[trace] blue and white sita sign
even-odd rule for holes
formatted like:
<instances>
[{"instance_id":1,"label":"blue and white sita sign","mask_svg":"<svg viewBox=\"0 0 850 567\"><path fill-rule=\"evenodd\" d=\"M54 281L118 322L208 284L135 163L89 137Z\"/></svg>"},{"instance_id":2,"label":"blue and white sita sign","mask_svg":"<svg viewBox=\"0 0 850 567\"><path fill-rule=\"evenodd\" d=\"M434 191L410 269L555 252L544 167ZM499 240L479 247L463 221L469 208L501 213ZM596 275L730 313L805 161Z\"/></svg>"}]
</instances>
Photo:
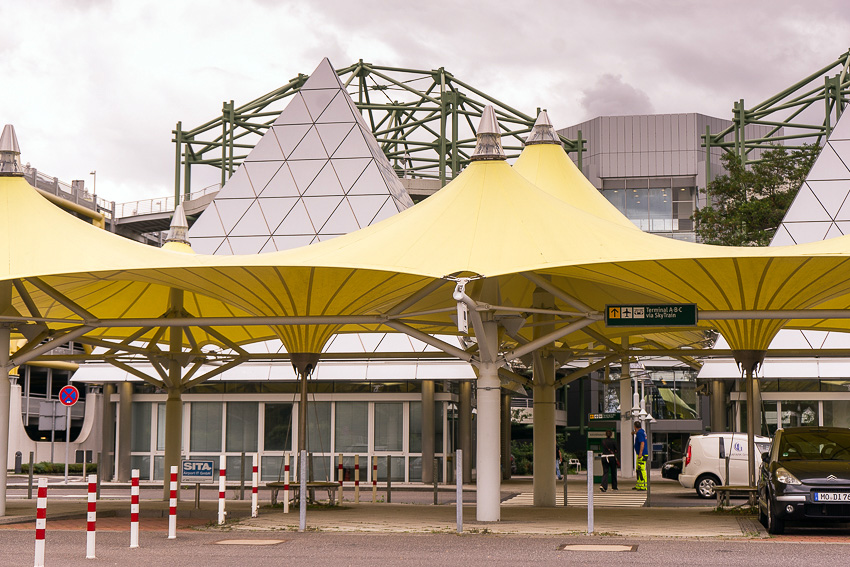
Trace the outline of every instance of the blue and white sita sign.
<instances>
[{"instance_id":1,"label":"blue and white sita sign","mask_svg":"<svg viewBox=\"0 0 850 567\"><path fill-rule=\"evenodd\" d=\"M214 481L214 461L210 460L182 460L182 478L184 482L191 482Z\"/></svg>"}]
</instances>

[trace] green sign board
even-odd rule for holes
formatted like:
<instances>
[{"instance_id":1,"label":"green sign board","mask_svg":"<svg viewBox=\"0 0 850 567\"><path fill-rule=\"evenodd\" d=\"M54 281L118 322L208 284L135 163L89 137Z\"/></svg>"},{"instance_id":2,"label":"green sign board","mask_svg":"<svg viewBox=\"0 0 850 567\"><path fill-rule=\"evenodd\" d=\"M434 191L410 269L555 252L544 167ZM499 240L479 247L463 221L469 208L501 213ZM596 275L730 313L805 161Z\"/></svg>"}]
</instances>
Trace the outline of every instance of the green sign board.
<instances>
[{"instance_id":1,"label":"green sign board","mask_svg":"<svg viewBox=\"0 0 850 567\"><path fill-rule=\"evenodd\" d=\"M658 326L662 327L681 326L693 326L697 324L697 309L695 304L646 304L642 305L606 305L605 320L607 326L627 327Z\"/></svg>"},{"instance_id":2,"label":"green sign board","mask_svg":"<svg viewBox=\"0 0 850 567\"><path fill-rule=\"evenodd\" d=\"M589 421L602 420L620 420L621 416L620 412L607 412L603 413L590 413L588 417Z\"/></svg>"}]
</instances>

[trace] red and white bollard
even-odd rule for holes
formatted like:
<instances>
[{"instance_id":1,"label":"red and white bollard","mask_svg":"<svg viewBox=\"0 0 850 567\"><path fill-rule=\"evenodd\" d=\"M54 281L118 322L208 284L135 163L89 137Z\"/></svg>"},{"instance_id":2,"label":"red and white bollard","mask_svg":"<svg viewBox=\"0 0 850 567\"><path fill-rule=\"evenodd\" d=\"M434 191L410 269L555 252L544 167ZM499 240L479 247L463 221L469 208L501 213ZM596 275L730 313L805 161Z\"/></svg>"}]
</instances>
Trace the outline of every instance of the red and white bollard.
<instances>
[{"instance_id":1,"label":"red and white bollard","mask_svg":"<svg viewBox=\"0 0 850 567\"><path fill-rule=\"evenodd\" d=\"M259 474L258 467L258 460L259 462L258 454L253 454L252 473L252 498L251 517L258 517L258 478Z\"/></svg>"},{"instance_id":2,"label":"red and white bollard","mask_svg":"<svg viewBox=\"0 0 850 567\"><path fill-rule=\"evenodd\" d=\"M176 539L177 502L178 478L178 466L170 466L170 473L169 515L168 532L168 539Z\"/></svg>"},{"instance_id":3,"label":"red and white bollard","mask_svg":"<svg viewBox=\"0 0 850 567\"><path fill-rule=\"evenodd\" d=\"M131 515L130 538L130 548L139 548L139 479L140 473L139 469L133 469L131 472Z\"/></svg>"},{"instance_id":4,"label":"red and white bollard","mask_svg":"<svg viewBox=\"0 0 850 567\"><path fill-rule=\"evenodd\" d=\"M338 504L342 506L343 500L343 477L344 473L343 468L343 455L340 453L338 456L338 481L339 485L338 492Z\"/></svg>"},{"instance_id":5,"label":"red and white bollard","mask_svg":"<svg viewBox=\"0 0 850 567\"><path fill-rule=\"evenodd\" d=\"M95 559L96 515L96 492L97 488L96 475L89 475L88 480L87 518L87 532L86 559Z\"/></svg>"},{"instance_id":6,"label":"red and white bollard","mask_svg":"<svg viewBox=\"0 0 850 567\"><path fill-rule=\"evenodd\" d=\"M218 520L218 525L223 525L225 522L225 498L226 464L226 457L222 454L220 458L219 493Z\"/></svg>"},{"instance_id":7,"label":"red and white bollard","mask_svg":"<svg viewBox=\"0 0 850 567\"><path fill-rule=\"evenodd\" d=\"M354 479L355 487L355 503L359 503L360 494L359 493L359 478L360 474L359 465L359 455L355 455L354 460L354 475L355 481Z\"/></svg>"},{"instance_id":8,"label":"red and white bollard","mask_svg":"<svg viewBox=\"0 0 850 567\"><path fill-rule=\"evenodd\" d=\"M290 485L289 487L290 479L290 462L288 453L285 453L283 458L285 462L284 465L284 498L283 505L284 513L289 513Z\"/></svg>"},{"instance_id":9,"label":"red and white bollard","mask_svg":"<svg viewBox=\"0 0 850 567\"><path fill-rule=\"evenodd\" d=\"M372 477L372 494L373 498L372 502L375 503L377 502L377 456L373 456Z\"/></svg>"},{"instance_id":10,"label":"red and white bollard","mask_svg":"<svg viewBox=\"0 0 850 567\"><path fill-rule=\"evenodd\" d=\"M46 512L47 502L47 478L39 478L38 483L37 500L36 533L34 567L44 567L45 551Z\"/></svg>"}]
</instances>

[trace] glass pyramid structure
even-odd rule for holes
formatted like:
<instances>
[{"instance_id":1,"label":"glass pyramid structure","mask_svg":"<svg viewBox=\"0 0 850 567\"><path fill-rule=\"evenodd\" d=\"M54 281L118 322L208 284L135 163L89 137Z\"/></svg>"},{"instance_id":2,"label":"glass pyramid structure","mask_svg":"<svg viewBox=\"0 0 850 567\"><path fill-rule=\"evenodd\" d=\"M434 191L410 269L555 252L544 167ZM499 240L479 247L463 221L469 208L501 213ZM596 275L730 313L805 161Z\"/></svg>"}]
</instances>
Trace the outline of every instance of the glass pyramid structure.
<instances>
[{"instance_id":1,"label":"glass pyramid structure","mask_svg":"<svg viewBox=\"0 0 850 567\"><path fill-rule=\"evenodd\" d=\"M207 254L250 254L285 250L325 240L354 231L391 216L413 205L412 201L338 77L329 60L325 58L286 107L189 231L190 242L195 252Z\"/></svg>"}]
</instances>

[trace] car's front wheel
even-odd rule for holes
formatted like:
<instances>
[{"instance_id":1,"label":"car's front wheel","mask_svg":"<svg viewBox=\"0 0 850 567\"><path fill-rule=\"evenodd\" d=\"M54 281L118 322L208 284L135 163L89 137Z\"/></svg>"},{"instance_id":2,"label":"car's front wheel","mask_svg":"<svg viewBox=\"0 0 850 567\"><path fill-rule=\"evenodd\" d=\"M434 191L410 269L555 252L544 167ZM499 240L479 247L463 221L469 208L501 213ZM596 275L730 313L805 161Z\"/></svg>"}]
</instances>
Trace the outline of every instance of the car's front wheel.
<instances>
[{"instance_id":1,"label":"car's front wheel","mask_svg":"<svg viewBox=\"0 0 850 567\"><path fill-rule=\"evenodd\" d=\"M714 488L720 484L720 480L716 476L709 474L704 474L697 478L695 484L695 489L698 496L705 499L714 498L716 494Z\"/></svg>"},{"instance_id":2,"label":"car's front wheel","mask_svg":"<svg viewBox=\"0 0 850 567\"><path fill-rule=\"evenodd\" d=\"M785 521L778 517L775 506L768 497L767 523L766 527L769 534L776 535L781 535L784 531L785 525Z\"/></svg>"}]
</instances>

